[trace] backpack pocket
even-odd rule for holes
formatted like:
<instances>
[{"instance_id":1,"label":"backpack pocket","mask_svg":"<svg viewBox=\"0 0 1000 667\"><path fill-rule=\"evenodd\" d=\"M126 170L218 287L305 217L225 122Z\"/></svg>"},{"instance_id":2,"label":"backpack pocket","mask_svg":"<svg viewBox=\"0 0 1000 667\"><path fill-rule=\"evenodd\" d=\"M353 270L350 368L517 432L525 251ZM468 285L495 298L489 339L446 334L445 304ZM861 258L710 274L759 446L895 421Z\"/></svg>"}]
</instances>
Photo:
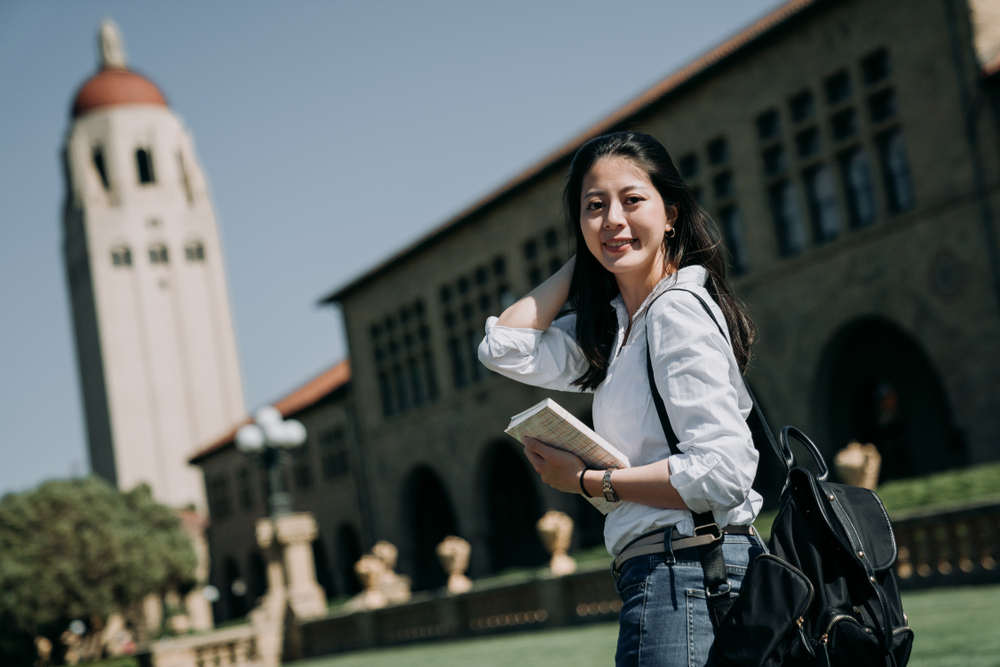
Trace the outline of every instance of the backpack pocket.
<instances>
[{"instance_id":1,"label":"backpack pocket","mask_svg":"<svg viewBox=\"0 0 1000 667\"><path fill-rule=\"evenodd\" d=\"M764 553L752 561L744 578L740 592L731 609L718 628L708 664L713 665L751 666L779 664L790 638L801 644L805 639L802 630L803 617L812 601L814 594L812 583L800 570L781 558ZM803 646L808 649L807 641Z\"/></svg>"},{"instance_id":2,"label":"backpack pocket","mask_svg":"<svg viewBox=\"0 0 1000 667\"><path fill-rule=\"evenodd\" d=\"M835 667L881 667L885 665L884 651L878 638L871 629L861 623L851 615L837 614L830 619L824 632L818 640L818 652L825 657L825 664Z\"/></svg>"}]
</instances>

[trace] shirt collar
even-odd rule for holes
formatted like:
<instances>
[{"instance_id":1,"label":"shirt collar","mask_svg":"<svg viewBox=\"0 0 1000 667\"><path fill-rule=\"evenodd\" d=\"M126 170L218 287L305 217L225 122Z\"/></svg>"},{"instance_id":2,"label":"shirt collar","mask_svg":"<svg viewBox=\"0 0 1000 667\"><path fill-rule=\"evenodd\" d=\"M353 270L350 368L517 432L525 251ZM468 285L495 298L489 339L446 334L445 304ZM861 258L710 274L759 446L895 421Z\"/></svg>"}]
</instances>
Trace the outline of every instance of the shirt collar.
<instances>
[{"instance_id":1,"label":"shirt collar","mask_svg":"<svg viewBox=\"0 0 1000 667\"><path fill-rule=\"evenodd\" d=\"M664 277L658 282L640 305L633 317L633 321L639 318L648 307L650 303L665 291L674 287L682 286L691 287L703 287L707 278L707 271L702 265L690 265L682 268L670 275ZM619 293L611 302L612 307L616 310L620 326L626 326L629 320L627 311L622 297Z\"/></svg>"}]
</instances>

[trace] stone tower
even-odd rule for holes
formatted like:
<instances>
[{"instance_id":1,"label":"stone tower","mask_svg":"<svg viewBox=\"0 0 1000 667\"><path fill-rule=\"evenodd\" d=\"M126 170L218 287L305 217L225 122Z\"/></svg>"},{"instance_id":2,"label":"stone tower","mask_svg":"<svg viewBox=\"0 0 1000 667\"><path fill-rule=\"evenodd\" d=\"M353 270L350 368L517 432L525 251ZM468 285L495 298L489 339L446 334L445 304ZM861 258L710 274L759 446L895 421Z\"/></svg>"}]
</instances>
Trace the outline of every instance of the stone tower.
<instances>
[{"instance_id":1,"label":"stone tower","mask_svg":"<svg viewBox=\"0 0 1000 667\"><path fill-rule=\"evenodd\" d=\"M246 414L220 241L206 181L196 157L192 138L154 83L127 67L121 38L114 22L104 21L99 30L100 69L79 88L72 106L70 124L63 151L66 187L63 246L86 419L92 471L123 489L148 481L157 500L175 506L191 504L204 511L205 497L200 472L185 462L195 448L222 433Z\"/></svg>"}]
</instances>

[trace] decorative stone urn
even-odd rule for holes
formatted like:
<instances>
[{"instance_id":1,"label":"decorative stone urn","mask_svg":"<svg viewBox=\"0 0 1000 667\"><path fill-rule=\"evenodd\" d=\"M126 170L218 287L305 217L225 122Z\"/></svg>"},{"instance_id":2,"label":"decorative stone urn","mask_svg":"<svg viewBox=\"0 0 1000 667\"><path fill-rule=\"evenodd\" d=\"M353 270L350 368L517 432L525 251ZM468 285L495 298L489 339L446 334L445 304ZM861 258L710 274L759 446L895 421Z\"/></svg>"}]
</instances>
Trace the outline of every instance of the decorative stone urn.
<instances>
[{"instance_id":1,"label":"decorative stone urn","mask_svg":"<svg viewBox=\"0 0 1000 667\"><path fill-rule=\"evenodd\" d=\"M381 539L372 548L372 554L384 563L385 567L379 585L389 604L398 604L408 601L411 597L411 582L409 577L394 572L398 556L398 549L391 543Z\"/></svg>"},{"instance_id":2,"label":"decorative stone urn","mask_svg":"<svg viewBox=\"0 0 1000 667\"><path fill-rule=\"evenodd\" d=\"M458 594L470 591L473 582L464 574L468 568L471 549L469 542L460 537L451 535L444 538L435 549L444 570L448 575L447 588L448 594Z\"/></svg>"},{"instance_id":3,"label":"decorative stone urn","mask_svg":"<svg viewBox=\"0 0 1000 667\"><path fill-rule=\"evenodd\" d=\"M862 444L856 441L850 443L836 454L834 458L834 466L839 476L845 483L874 490L877 485L881 462L881 457L876 447L872 444Z\"/></svg>"},{"instance_id":4,"label":"decorative stone urn","mask_svg":"<svg viewBox=\"0 0 1000 667\"><path fill-rule=\"evenodd\" d=\"M357 595L348 602L348 607L355 610L376 609L384 607L388 604L388 599L380 586L386 573L386 565L381 559L371 554L366 554L356 562L354 569L363 587L363 591Z\"/></svg>"},{"instance_id":5,"label":"decorative stone urn","mask_svg":"<svg viewBox=\"0 0 1000 667\"><path fill-rule=\"evenodd\" d=\"M576 569L576 564L574 559L568 555L573 528L573 521L569 516L562 512L551 510L543 515L536 524L537 529L544 546L552 556L550 562L550 572L555 576L561 576L573 573Z\"/></svg>"}]
</instances>

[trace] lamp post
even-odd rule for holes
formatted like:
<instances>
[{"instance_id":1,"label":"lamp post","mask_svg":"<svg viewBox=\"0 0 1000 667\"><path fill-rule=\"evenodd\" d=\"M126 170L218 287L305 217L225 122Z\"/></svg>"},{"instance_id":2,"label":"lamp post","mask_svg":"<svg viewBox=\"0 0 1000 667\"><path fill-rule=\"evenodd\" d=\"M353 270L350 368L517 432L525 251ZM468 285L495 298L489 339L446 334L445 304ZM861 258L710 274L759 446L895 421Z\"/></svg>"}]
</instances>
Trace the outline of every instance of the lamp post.
<instances>
[{"instance_id":1,"label":"lamp post","mask_svg":"<svg viewBox=\"0 0 1000 667\"><path fill-rule=\"evenodd\" d=\"M298 420L284 420L280 412L273 406L263 406L254 413L254 423L246 424L239 429L236 435L237 448L245 454L258 456L268 475L270 491L268 499L269 518L274 519L291 513L291 502L290 495L284 487L281 469L286 453L302 445L306 438L306 430Z\"/></svg>"}]
</instances>

